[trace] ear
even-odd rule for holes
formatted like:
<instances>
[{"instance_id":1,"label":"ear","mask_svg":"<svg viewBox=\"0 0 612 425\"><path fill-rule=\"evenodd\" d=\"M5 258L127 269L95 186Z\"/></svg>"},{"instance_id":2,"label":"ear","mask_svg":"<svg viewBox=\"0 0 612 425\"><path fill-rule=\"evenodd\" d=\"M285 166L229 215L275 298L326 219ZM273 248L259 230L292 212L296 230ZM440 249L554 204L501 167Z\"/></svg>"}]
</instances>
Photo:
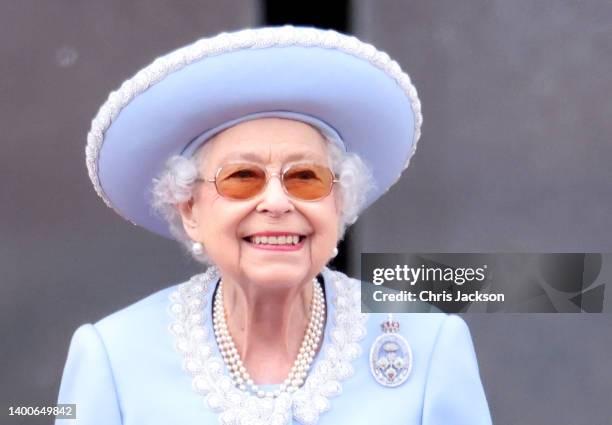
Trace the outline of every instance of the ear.
<instances>
[{"instance_id":1,"label":"ear","mask_svg":"<svg viewBox=\"0 0 612 425\"><path fill-rule=\"evenodd\" d=\"M181 216L183 227L188 236L193 240L197 240L198 223L193 210L194 203L194 199L192 197L187 201L176 204L176 207Z\"/></svg>"},{"instance_id":2,"label":"ear","mask_svg":"<svg viewBox=\"0 0 612 425\"><path fill-rule=\"evenodd\" d=\"M343 205L340 189L335 185L334 186L332 190L332 194L334 198L335 207L338 214L340 216L342 211Z\"/></svg>"}]
</instances>

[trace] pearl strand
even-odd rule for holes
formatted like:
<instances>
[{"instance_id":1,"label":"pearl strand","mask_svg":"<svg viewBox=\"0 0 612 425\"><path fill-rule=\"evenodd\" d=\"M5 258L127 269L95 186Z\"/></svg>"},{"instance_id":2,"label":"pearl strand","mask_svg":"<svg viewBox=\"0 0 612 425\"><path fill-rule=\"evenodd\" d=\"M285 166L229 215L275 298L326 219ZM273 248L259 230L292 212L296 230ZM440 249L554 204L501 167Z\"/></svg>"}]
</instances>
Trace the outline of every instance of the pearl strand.
<instances>
[{"instance_id":1,"label":"pearl strand","mask_svg":"<svg viewBox=\"0 0 612 425\"><path fill-rule=\"evenodd\" d=\"M311 307L311 314L308 326L297 357L287 377L276 391L263 391L253 381L245 367L227 327L222 292L222 282L220 282L214 302L213 317L213 325L220 352L228 368L235 385L242 391L249 391L261 398L267 397L271 398L278 397L282 392L294 393L304 382L315 356L317 348L321 339L323 332L325 313L325 303L322 289L314 278L313 285L314 292Z\"/></svg>"}]
</instances>

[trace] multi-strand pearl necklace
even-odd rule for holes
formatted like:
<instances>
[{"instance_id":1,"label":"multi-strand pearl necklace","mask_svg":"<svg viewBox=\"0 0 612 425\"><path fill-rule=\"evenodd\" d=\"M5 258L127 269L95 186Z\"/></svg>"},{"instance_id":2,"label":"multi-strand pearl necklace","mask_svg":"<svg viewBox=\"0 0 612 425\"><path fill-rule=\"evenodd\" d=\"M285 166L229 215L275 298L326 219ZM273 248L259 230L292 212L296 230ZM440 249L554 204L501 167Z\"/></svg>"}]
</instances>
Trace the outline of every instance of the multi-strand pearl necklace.
<instances>
[{"instance_id":1,"label":"multi-strand pearl necklace","mask_svg":"<svg viewBox=\"0 0 612 425\"><path fill-rule=\"evenodd\" d=\"M220 352L229 370L235 384L241 391L249 391L261 398L274 398L285 392L293 393L303 384L314 358L323 333L325 314L325 302L323 292L316 279L313 279L313 297L311 305L311 313L309 323L297 357L287 377L276 391L265 391L259 388L251 378L242 361L232 338L228 331L222 294L223 282L219 283L214 303L213 318L213 325L215 334Z\"/></svg>"}]
</instances>

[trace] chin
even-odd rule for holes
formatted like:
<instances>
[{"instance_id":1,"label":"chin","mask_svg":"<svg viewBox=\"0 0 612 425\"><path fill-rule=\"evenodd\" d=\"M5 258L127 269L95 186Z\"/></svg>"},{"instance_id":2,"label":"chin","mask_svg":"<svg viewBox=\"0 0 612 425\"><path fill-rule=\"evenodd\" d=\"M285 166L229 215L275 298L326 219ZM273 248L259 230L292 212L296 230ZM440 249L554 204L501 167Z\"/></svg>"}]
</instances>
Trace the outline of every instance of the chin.
<instances>
[{"instance_id":1,"label":"chin","mask_svg":"<svg viewBox=\"0 0 612 425\"><path fill-rule=\"evenodd\" d=\"M287 264L270 263L266 264L261 264L243 268L243 274L251 284L255 284L259 286L270 288L289 288L298 286L318 273L313 271L309 267L299 266L292 264Z\"/></svg>"}]
</instances>

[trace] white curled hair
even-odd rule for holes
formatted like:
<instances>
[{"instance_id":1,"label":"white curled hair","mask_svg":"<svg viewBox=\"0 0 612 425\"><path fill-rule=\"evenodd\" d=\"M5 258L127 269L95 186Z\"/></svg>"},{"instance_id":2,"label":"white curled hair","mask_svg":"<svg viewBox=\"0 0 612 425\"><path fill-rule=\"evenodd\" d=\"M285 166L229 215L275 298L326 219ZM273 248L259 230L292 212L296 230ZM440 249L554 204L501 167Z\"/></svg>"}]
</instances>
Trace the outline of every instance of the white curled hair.
<instances>
[{"instance_id":1,"label":"white curled hair","mask_svg":"<svg viewBox=\"0 0 612 425\"><path fill-rule=\"evenodd\" d=\"M151 204L155 212L167 222L171 233L177 241L181 243L196 260L206 265L212 264L205 252L196 256L191 250L193 242L183 228L182 220L177 204L187 201L192 198L198 177L198 163L205 155L205 143L193 156L187 157L176 155L170 158L161 174L153 180ZM369 167L357 154L345 152L334 142L324 137L332 170L339 180L337 184L339 191L340 211L338 240L342 239L347 228L357 220L358 216L365 204L367 195L374 187L374 180Z\"/></svg>"}]
</instances>

